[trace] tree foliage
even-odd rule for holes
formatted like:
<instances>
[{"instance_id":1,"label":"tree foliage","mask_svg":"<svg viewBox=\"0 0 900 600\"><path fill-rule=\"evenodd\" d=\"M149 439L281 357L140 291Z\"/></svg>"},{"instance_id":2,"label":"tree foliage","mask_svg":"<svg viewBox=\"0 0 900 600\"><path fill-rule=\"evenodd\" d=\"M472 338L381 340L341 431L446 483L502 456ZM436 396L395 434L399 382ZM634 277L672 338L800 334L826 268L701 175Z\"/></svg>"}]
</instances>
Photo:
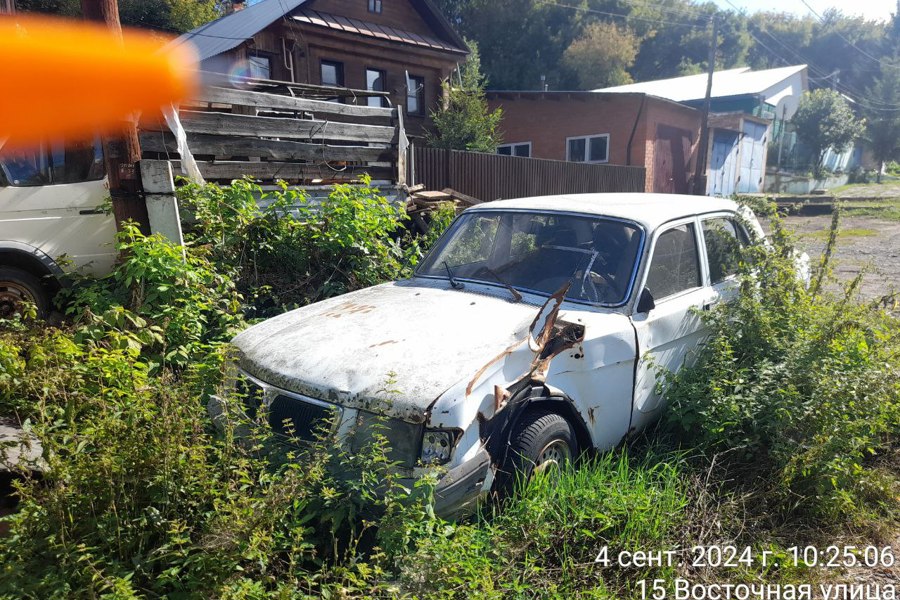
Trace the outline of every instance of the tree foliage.
<instances>
[{"instance_id":1,"label":"tree foliage","mask_svg":"<svg viewBox=\"0 0 900 600\"><path fill-rule=\"evenodd\" d=\"M867 93L870 103L866 111L866 122L865 139L878 165L878 182L880 183L885 164L900 157L900 114L895 108L900 102L900 61L894 60L883 63L881 70L881 74Z\"/></svg>"},{"instance_id":2,"label":"tree foliage","mask_svg":"<svg viewBox=\"0 0 900 600\"><path fill-rule=\"evenodd\" d=\"M581 89L588 89L620 85L631 83L632 79L627 69L633 65L638 49L638 40L630 29L605 22L598 21L587 26L581 36L574 41L566 50L563 57L563 64L576 73Z\"/></svg>"},{"instance_id":3,"label":"tree foliage","mask_svg":"<svg viewBox=\"0 0 900 600\"><path fill-rule=\"evenodd\" d=\"M218 0L119 0L118 5L122 26L148 28L180 33L188 31L221 15L222 7ZM80 17L82 13L80 0L17 0L17 9L26 12L39 12L68 17Z\"/></svg>"},{"instance_id":4,"label":"tree foliage","mask_svg":"<svg viewBox=\"0 0 900 600\"><path fill-rule=\"evenodd\" d=\"M830 148L837 152L843 151L857 138L861 135L863 123L857 119L849 105L842 95L833 90L821 89L804 95L792 120L799 137L810 149L813 158L816 175L821 175L823 162L826 153Z\"/></svg>"},{"instance_id":5,"label":"tree foliage","mask_svg":"<svg viewBox=\"0 0 900 600\"><path fill-rule=\"evenodd\" d=\"M576 40L582 39L594 24L601 23L632 31L637 41L637 53L632 64L623 67L635 82L701 72L707 67L710 23L715 14L719 22L717 69L747 66L760 69L808 63L812 85L836 85L850 96L863 95L879 75L878 59L900 53L900 23L896 18L890 23L876 22L830 10L822 14L822 20L812 15L798 16L783 12L761 12L748 15L717 8L714 4L690 0L658 0L654 2L626 2L622 0L571 0L563 4L531 0L438 0L438 4L460 32L480 44L484 71L494 89L540 90L542 75L551 89L575 89L582 75L565 56Z\"/></svg>"},{"instance_id":6,"label":"tree foliage","mask_svg":"<svg viewBox=\"0 0 900 600\"><path fill-rule=\"evenodd\" d=\"M502 109L490 111L484 92L486 80L481 72L478 44L470 43L472 52L460 69L459 81L445 83L447 101L445 106L431 113L436 132L427 134L428 142L432 147L494 153L501 139L498 127L502 117Z\"/></svg>"}]
</instances>

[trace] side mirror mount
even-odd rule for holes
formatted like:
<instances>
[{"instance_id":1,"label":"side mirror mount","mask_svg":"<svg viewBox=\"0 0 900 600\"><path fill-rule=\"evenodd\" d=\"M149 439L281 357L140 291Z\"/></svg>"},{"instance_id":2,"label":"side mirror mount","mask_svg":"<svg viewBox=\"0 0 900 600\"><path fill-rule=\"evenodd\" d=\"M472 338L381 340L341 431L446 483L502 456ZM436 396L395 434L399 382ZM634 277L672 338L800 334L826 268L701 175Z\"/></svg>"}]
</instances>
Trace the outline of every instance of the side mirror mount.
<instances>
[{"instance_id":1,"label":"side mirror mount","mask_svg":"<svg viewBox=\"0 0 900 600\"><path fill-rule=\"evenodd\" d=\"M648 313L656 307L654 297L648 288L644 288L641 293L636 310L637 313Z\"/></svg>"}]
</instances>

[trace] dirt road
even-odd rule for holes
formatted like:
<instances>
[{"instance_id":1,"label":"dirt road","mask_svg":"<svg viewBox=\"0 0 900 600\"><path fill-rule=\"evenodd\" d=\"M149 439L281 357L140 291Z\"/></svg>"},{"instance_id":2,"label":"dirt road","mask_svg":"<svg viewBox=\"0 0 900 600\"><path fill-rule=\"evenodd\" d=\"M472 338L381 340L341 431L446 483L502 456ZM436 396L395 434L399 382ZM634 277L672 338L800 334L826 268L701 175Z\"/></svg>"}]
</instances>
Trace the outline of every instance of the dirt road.
<instances>
[{"instance_id":1,"label":"dirt road","mask_svg":"<svg viewBox=\"0 0 900 600\"><path fill-rule=\"evenodd\" d=\"M863 270L867 271L861 289L861 296L866 299L877 299L900 290L900 221L868 217L846 216L842 218L835 259L834 271L840 281L849 282ZM826 242L831 220L831 215L791 216L785 219L787 225L797 233L799 247L809 254L815 266L820 259Z\"/></svg>"}]
</instances>

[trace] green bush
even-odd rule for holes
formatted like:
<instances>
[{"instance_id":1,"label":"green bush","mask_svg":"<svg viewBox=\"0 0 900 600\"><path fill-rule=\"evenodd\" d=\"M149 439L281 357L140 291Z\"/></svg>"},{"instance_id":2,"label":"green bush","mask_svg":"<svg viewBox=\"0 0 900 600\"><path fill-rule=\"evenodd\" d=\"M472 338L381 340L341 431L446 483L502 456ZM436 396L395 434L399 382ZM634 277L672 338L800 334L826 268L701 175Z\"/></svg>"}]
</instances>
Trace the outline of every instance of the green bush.
<instances>
[{"instance_id":1,"label":"green bush","mask_svg":"<svg viewBox=\"0 0 900 600\"><path fill-rule=\"evenodd\" d=\"M220 434L205 413L203 391L173 377L169 371L151 377L138 349L76 341L73 331L37 330L0 335L3 360L15 367L0 387L3 413L15 408L27 411L26 427L41 440L46 469L41 479L26 479L19 487L20 511L11 518L11 536L0 540L0 598L270 597L315 597L346 588L362 597L386 584L383 553L373 546L372 522L383 523L386 542L397 548L396 532L407 529L391 523L425 519L422 497L414 501L395 479L383 438L350 457L330 439L303 451L274 438L263 415L253 422L232 410Z\"/></svg>"},{"instance_id":2,"label":"green bush","mask_svg":"<svg viewBox=\"0 0 900 600\"><path fill-rule=\"evenodd\" d=\"M124 258L108 276L98 279L79 277L59 295L58 300L78 326L75 339L80 342L109 343L141 350L153 371L164 366L184 368L196 362L216 344L227 343L244 323L241 315L242 301L229 274L220 272L201 249L185 253L183 248L170 243L160 235L144 236L133 224L126 224L117 237L116 248Z\"/></svg>"},{"instance_id":3,"label":"green bush","mask_svg":"<svg viewBox=\"0 0 900 600\"><path fill-rule=\"evenodd\" d=\"M842 296L823 292L839 221L835 219L829 245L808 289L798 277L792 240L773 216L772 245L752 248L742 266L741 296L705 318L712 333L694 365L669 378L667 392L671 407L665 420L685 448L695 448L741 475L730 474L759 487L768 506L787 514L804 514L851 519L873 511L896 511L897 480L872 467L877 457L887 455L900 442L900 322L879 308L855 301L859 279L849 285Z\"/></svg>"},{"instance_id":4,"label":"green bush","mask_svg":"<svg viewBox=\"0 0 900 600\"><path fill-rule=\"evenodd\" d=\"M195 220L186 238L191 247L207 247L219 268L233 274L242 293L253 298L252 316L264 316L407 275L433 238L418 240L407 231L405 208L392 203L371 186L366 178L361 185L336 185L326 198L314 201L301 191L293 190L284 185L273 191L264 191L249 180L238 180L230 187L186 185L179 192L179 197ZM446 211L439 213L432 231L438 235L449 223Z\"/></svg>"}]
</instances>

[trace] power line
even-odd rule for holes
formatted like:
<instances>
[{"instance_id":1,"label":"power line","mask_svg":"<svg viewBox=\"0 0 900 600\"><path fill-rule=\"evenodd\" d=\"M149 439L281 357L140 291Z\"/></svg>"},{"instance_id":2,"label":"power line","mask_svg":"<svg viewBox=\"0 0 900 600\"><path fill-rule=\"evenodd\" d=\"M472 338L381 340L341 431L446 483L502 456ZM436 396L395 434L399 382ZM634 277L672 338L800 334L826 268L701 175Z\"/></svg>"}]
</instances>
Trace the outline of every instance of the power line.
<instances>
[{"instance_id":1,"label":"power line","mask_svg":"<svg viewBox=\"0 0 900 600\"><path fill-rule=\"evenodd\" d=\"M896 69L900 67L900 66L889 63L870 54L857 46L838 31L834 29L833 33L842 39L847 44L856 50L862 55L881 65ZM808 8L810 12L818 18L823 24L827 24L825 18L821 15L805 0L800 1Z\"/></svg>"},{"instance_id":2,"label":"power line","mask_svg":"<svg viewBox=\"0 0 900 600\"><path fill-rule=\"evenodd\" d=\"M866 110L878 112L900 112L900 104L883 103L879 100L871 98L836 81L832 81L832 86ZM826 70L807 59L766 30L761 28L761 32L765 34L800 60L812 71L818 74L820 79L827 80L834 74L826 74ZM752 31L747 30L751 37L771 54L787 64L791 63L759 39ZM744 14L743 10L738 7L730 0L724 0L737 11Z\"/></svg>"},{"instance_id":3,"label":"power line","mask_svg":"<svg viewBox=\"0 0 900 600\"><path fill-rule=\"evenodd\" d=\"M667 6L662 4L645 0L620 0L626 3L631 4L638 7L642 7L667 13L680 17L699 18L704 18L707 16L698 12L698 7L693 5L689 7L679 8Z\"/></svg>"},{"instance_id":4,"label":"power line","mask_svg":"<svg viewBox=\"0 0 900 600\"><path fill-rule=\"evenodd\" d=\"M646 22L653 24L661 24L679 27L685 27L695 29L706 29L707 25L701 25L689 23L670 21L659 19L653 19L604 11L583 7L564 4L550 0L542 0L538 3L542 5L547 5L574 10L576 11L602 15L630 20Z\"/></svg>"}]
</instances>

